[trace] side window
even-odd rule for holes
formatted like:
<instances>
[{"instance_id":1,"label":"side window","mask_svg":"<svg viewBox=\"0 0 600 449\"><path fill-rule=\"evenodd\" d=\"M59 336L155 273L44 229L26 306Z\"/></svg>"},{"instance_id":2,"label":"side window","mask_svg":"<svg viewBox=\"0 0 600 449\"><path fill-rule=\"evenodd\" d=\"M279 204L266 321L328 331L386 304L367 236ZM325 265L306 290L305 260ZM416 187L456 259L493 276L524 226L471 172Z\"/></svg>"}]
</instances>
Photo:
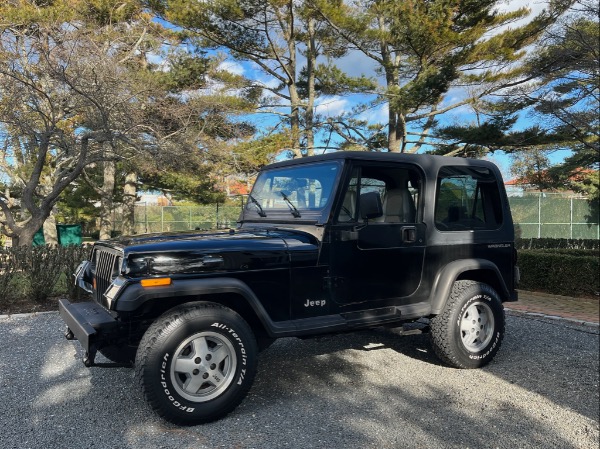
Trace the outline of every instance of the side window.
<instances>
[{"instance_id":1,"label":"side window","mask_svg":"<svg viewBox=\"0 0 600 449\"><path fill-rule=\"evenodd\" d=\"M337 217L337 222L341 223L348 222L361 222L359 207L359 198L362 193L373 192L379 194L382 202L383 216L369 221L372 223L412 223L416 221L421 185L421 177L416 170L400 167L392 167L388 166L382 167L368 165L363 167L354 169Z\"/></svg>"},{"instance_id":2,"label":"side window","mask_svg":"<svg viewBox=\"0 0 600 449\"><path fill-rule=\"evenodd\" d=\"M438 229L444 231L480 230L499 228L502 221L502 210L498 185L493 173L488 168L458 167L445 167L440 170L438 177L435 213L435 222Z\"/></svg>"},{"instance_id":3,"label":"side window","mask_svg":"<svg viewBox=\"0 0 600 449\"><path fill-rule=\"evenodd\" d=\"M385 181L375 178L368 178L362 177L360 184L360 192L361 194L369 192L375 192L379 194L382 199L384 198L386 191L387 187Z\"/></svg>"}]
</instances>

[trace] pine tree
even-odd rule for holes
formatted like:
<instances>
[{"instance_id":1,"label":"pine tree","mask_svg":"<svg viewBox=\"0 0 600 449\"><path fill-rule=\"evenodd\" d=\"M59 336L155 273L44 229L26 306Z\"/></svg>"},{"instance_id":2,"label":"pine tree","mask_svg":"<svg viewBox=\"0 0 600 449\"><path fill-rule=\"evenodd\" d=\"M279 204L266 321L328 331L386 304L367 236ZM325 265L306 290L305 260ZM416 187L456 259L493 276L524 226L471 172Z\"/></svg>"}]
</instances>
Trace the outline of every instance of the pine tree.
<instances>
[{"instance_id":1,"label":"pine tree","mask_svg":"<svg viewBox=\"0 0 600 449\"><path fill-rule=\"evenodd\" d=\"M557 20L571 2L550 2L548 9L521 27L502 29L529 14L526 8L504 13L498 12L499 0L408 0L404 1L386 0L347 2L336 0L321 0L316 6L324 19L350 46L375 62L384 79L384 84L379 87L376 103L388 104L387 149L393 152L417 152L428 140L430 131L440 115L464 105L475 105L479 100L508 87L524 82L521 65L525 48L535 42L546 28ZM468 98L449 102L448 92L454 86L469 91Z\"/></svg>"}]
</instances>

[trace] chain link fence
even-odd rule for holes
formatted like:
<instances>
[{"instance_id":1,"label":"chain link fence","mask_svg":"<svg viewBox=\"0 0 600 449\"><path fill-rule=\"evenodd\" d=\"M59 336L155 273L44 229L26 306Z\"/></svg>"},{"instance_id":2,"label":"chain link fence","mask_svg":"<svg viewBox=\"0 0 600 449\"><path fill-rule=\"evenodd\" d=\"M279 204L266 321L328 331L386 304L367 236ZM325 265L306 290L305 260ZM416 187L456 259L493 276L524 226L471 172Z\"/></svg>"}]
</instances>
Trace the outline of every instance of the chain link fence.
<instances>
[{"instance_id":1,"label":"chain link fence","mask_svg":"<svg viewBox=\"0 0 600 449\"><path fill-rule=\"evenodd\" d=\"M600 239L599 212L599 206L598 201L591 201L586 198L555 193L535 192L509 192L509 201L515 225L516 236L522 238L557 238L580 239Z\"/></svg>"},{"instance_id":2,"label":"chain link fence","mask_svg":"<svg viewBox=\"0 0 600 449\"><path fill-rule=\"evenodd\" d=\"M161 206L140 204L135 206L135 233L149 233L172 232L192 230L227 229L231 227L235 227L241 211L241 205L227 205L219 204L196 206Z\"/></svg>"},{"instance_id":3,"label":"chain link fence","mask_svg":"<svg viewBox=\"0 0 600 449\"><path fill-rule=\"evenodd\" d=\"M585 198L556 193L522 192L509 192L509 199L516 231L516 236L522 238L558 238L581 239L600 239L599 210L598 202L593 202ZM219 204L196 206L161 206L141 204L135 206L135 233L166 232L213 229L224 229L235 227L245 200L241 197L239 205L227 205Z\"/></svg>"}]
</instances>

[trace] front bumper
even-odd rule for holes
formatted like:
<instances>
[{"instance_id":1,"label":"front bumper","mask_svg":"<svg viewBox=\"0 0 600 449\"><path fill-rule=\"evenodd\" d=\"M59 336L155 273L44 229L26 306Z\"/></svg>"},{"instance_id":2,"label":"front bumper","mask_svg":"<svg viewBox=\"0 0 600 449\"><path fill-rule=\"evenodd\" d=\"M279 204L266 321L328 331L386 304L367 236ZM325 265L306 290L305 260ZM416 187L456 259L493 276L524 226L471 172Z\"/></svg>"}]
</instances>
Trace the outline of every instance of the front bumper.
<instances>
[{"instance_id":1,"label":"front bumper","mask_svg":"<svg viewBox=\"0 0 600 449\"><path fill-rule=\"evenodd\" d=\"M86 366L93 366L97 350L103 346L109 341L114 338L114 335L118 328L118 323L114 317L105 309L95 302L71 303L66 299L61 299L59 302L59 312L61 317L68 327L66 334L67 339L77 339L80 343L85 352L83 361Z\"/></svg>"}]
</instances>

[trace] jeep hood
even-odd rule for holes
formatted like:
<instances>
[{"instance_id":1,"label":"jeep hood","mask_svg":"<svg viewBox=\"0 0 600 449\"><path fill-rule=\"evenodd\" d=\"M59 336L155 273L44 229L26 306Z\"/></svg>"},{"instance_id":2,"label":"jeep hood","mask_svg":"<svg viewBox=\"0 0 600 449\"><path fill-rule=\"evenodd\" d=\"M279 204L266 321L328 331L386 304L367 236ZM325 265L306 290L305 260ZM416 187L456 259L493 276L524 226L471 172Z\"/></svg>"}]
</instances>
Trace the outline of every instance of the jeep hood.
<instances>
[{"instance_id":1,"label":"jeep hood","mask_svg":"<svg viewBox=\"0 0 600 449\"><path fill-rule=\"evenodd\" d=\"M316 263L319 246L317 239L309 233L292 230L267 229L255 230L209 232L191 232L163 234L153 234L124 237L108 241L101 241L96 244L96 248L109 247L123 252L123 262L122 274L132 277L154 275L190 274L212 272L230 272L284 268L297 264Z\"/></svg>"}]
</instances>

